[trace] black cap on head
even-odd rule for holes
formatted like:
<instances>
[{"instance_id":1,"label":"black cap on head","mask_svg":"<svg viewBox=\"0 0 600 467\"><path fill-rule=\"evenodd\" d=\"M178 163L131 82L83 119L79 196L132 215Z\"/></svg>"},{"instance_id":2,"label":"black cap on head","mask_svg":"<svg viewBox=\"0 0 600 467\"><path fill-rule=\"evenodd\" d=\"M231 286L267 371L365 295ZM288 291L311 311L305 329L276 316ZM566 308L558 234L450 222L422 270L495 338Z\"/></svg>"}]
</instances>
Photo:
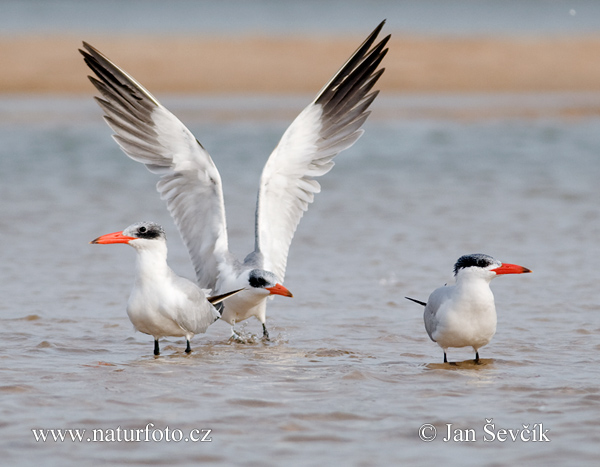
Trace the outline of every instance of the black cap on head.
<instances>
[{"instance_id":1,"label":"black cap on head","mask_svg":"<svg viewBox=\"0 0 600 467\"><path fill-rule=\"evenodd\" d=\"M470 254L461 256L457 261L454 266L454 276L462 269L470 267L475 267L486 268L494 264L498 263L498 261L492 257L488 255L482 254Z\"/></svg>"}]
</instances>

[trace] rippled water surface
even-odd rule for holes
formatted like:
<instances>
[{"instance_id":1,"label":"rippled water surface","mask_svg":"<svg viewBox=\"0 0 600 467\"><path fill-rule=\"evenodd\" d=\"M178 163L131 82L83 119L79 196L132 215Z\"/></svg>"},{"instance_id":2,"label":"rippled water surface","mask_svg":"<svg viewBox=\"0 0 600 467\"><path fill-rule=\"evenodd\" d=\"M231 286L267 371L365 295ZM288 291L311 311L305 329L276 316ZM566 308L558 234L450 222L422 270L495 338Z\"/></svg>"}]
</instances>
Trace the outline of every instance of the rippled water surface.
<instances>
[{"instance_id":1,"label":"rippled water surface","mask_svg":"<svg viewBox=\"0 0 600 467\"><path fill-rule=\"evenodd\" d=\"M125 246L88 245L93 238L143 219L160 222L167 229L170 265L181 275L194 276L181 239L154 189L155 177L120 152L91 100L45 100L3 99L0 103L0 266L0 448L6 465L138 465L187 465L203 462L214 465L513 465L528 463L592 465L597 462L600 418L599 355L600 124L599 117L559 117L560 113L528 119L506 116L478 118L392 117L403 101L381 101L358 144L338 157L336 166L322 181L323 190L301 223L291 248L286 284L296 298L276 298L267 309L272 342L230 343L229 326L219 321L193 340L194 353L187 356L182 339L165 339L159 359L152 356L152 337L134 333L124 309L132 282L135 252ZM250 251L256 186L263 163L292 117L307 100L271 101L272 113L258 100L194 100L170 102L213 156L224 180L231 247L241 257ZM499 278L492 283L498 310L498 332L490 344L479 351L485 363L475 367L469 349L452 349L448 356L459 365L442 365L442 351L428 339L422 321L422 308L403 299L406 294L425 300L430 292L447 281L456 258L470 252L482 252L532 268L534 274ZM82 442L36 441L32 429L86 429ZM128 433L149 426L150 439L164 438L166 426L182 441L115 441L118 428ZM429 423L439 431L434 442L420 441L419 428ZM500 431L526 428L529 441L513 441ZM185 438L209 429L211 442L185 442ZM245 333L259 334L259 322L250 319L242 326ZM508 439L490 441L492 432ZM452 440L445 441L451 423ZM431 436L431 426L420 434Z\"/></svg>"}]
</instances>

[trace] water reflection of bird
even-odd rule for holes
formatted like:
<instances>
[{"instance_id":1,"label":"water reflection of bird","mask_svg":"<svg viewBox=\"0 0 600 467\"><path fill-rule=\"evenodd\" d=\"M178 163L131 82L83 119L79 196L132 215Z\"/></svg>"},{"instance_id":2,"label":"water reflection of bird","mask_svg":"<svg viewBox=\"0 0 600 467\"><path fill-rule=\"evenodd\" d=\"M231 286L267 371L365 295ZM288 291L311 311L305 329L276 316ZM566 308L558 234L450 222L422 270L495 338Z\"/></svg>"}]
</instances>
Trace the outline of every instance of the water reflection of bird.
<instances>
[{"instance_id":1,"label":"water reflection of bird","mask_svg":"<svg viewBox=\"0 0 600 467\"><path fill-rule=\"evenodd\" d=\"M217 169L208 153L185 126L132 77L87 43L81 51L87 64L97 76L89 78L101 94L97 101L104 111L106 121L116 134L114 138L126 154L160 176L157 187L171 214L188 249L201 287L223 292L243 287L243 291L223 304L222 319L233 325L254 315L262 324L264 337L269 338L266 326L266 297L275 294L291 297L291 293L281 284L284 278L290 244L299 221L321 186L313 179L326 173L334 166L333 157L353 145L363 132L361 128L370 113L368 109L379 92L372 89L384 70L378 68L387 51L385 47L390 35L373 45L383 26L383 21L367 38L319 93L313 102L306 107L290 125L267 161L261 176L255 219L255 249L241 263L229 252L221 178Z\"/></svg>"},{"instance_id":2,"label":"water reflection of bird","mask_svg":"<svg viewBox=\"0 0 600 467\"><path fill-rule=\"evenodd\" d=\"M496 331L497 318L493 294L489 285L492 279L499 275L529 273L529 269L514 264L502 263L490 256L481 254L471 254L460 257L454 266L455 285L440 287L433 292L426 303L407 297L408 299L425 306L424 315L424 321L427 332L432 341L436 342L444 350L444 362L447 362L447 349L451 347L473 347L475 354L475 362L479 362L479 355L478 350L490 342Z\"/></svg>"}]
</instances>

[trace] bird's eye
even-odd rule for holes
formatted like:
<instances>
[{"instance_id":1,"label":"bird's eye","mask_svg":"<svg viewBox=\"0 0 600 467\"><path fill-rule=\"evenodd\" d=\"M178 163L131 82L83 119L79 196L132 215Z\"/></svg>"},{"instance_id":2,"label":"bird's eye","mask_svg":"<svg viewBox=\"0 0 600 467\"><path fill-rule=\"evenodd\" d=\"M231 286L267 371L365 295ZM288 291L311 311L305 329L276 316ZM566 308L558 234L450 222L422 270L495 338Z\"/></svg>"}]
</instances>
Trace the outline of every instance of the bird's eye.
<instances>
[{"instance_id":1,"label":"bird's eye","mask_svg":"<svg viewBox=\"0 0 600 467\"><path fill-rule=\"evenodd\" d=\"M146 227L143 226L139 228L139 232L141 233L145 233L147 231Z\"/></svg>"},{"instance_id":2,"label":"bird's eye","mask_svg":"<svg viewBox=\"0 0 600 467\"><path fill-rule=\"evenodd\" d=\"M264 288L267 284L268 286L268 281L264 278L262 277L252 276L249 278L249 282L251 286L251 287L258 288Z\"/></svg>"}]
</instances>

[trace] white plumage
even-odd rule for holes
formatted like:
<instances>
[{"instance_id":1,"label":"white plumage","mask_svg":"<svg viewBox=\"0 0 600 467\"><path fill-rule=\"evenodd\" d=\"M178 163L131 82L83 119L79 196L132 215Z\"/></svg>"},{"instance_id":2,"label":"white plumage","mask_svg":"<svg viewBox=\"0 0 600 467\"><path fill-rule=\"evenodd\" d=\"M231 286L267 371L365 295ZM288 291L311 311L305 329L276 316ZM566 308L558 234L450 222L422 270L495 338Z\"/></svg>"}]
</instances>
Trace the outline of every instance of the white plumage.
<instances>
[{"instance_id":1,"label":"white plumage","mask_svg":"<svg viewBox=\"0 0 600 467\"><path fill-rule=\"evenodd\" d=\"M154 337L155 341L154 354L159 355L159 339L166 336L185 337L187 342L186 352L191 352L190 341L195 334L205 333L208 327L221 316L214 305L233 295L238 291L215 297L207 297L204 290L200 289L196 284L174 273L167 263L167 249L165 232L160 225L149 222L140 222L130 226L123 231L104 235L90 242L96 244L104 244L125 243L135 248L137 253L135 282L127 306L127 313L136 330Z\"/></svg>"},{"instance_id":2,"label":"white plumage","mask_svg":"<svg viewBox=\"0 0 600 467\"><path fill-rule=\"evenodd\" d=\"M159 103L142 85L93 47L86 43L81 51L87 64L97 76L89 78L102 96L95 98L105 113L105 120L115 133L114 138L126 154L161 177L156 187L165 201L191 256L199 286L220 292L240 288L246 289L224 304L222 319L233 325L253 315L263 324L264 337L269 337L265 325L267 296L274 294L293 296L282 284L285 276L289 247L300 219L321 188L314 178L326 174L334 166L333 157L353 145L363 132L361 127L370 113L368 109L379 91L370 91L383 72L379 66L387 51L385 46L390 36L373 45L383 26L383 21L368 37L305 109L298 116L287 129L266 163L261 177L257 201L254 250L241 263L229 253L221 177L209 154L180 120Z\"/></svg>"},{"instance_id":3,"label":"white plumage","mask_svg":"<svg viewBox=\"0 0 600 467\"><path fill-rule=\"evenodd\" d=\"M463 255L455 264L454 271L456 281L455 285L441 287L435 290L429 297L427 303L408 298L425 306L424 317L425 328L431 340L437 343L444 350L444 362L447 362L447 348L472 347L476 353L475 361L479 363L479 355L478 350L490 342L496 331L497 318L493 294L489 285L492 279L498 275L527 273L532 272L528 269L514 264L502 263L490 256L481 254Z\"/></svg>"}]
</instances>

